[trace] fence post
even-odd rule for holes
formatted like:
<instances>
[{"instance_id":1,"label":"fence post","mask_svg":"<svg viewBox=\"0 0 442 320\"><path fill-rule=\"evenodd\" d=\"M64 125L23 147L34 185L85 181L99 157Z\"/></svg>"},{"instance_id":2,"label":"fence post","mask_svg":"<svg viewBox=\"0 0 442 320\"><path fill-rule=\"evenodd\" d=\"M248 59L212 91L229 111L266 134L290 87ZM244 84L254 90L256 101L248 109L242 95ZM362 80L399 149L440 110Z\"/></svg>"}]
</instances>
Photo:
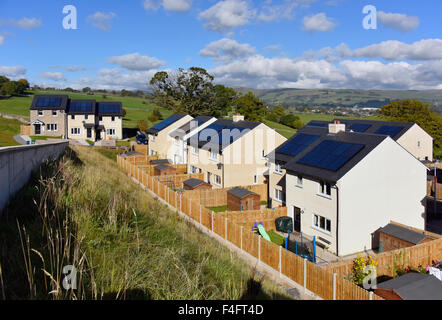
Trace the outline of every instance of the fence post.
<instances>
[{"instance_id":1,"label":"fence post","mask_svg":"<svg viewBox=\"0 0 442 320\"><path fill-rule=\"evenodd\" d=\"M211 227L212 231L211 229L212 233L214 230L214 224L213 211L211 211L211 220L212 224L211 222Z\"/></svg>"},{"instance_id":2,"label":"fence post","mask_svg":"<svg viewBox=\"0 0 442 320\"><path fill-rule=\"evenodd\" d=\"M182 212L182 194L180 194L180 212Z\"/></svg>"},{"instance_id":3,"label":"fence post","mask_svg":"<svg viewBox=\"0 0 442 320\"><path fill-rule=\"evenodd\" d=\"M192 218L191 204L191 200L189 197L189 217Z\"/></svg>"},{"instance_id":4,"label":"fence post","mask_svg":"<svg viewBox=\"0 0 442 320\"><path fill-rule=\"evenodd\" d=\"M241 226L240 231L240 239L241 237L240 241L241 240L240 242L241 250L243 250L243 226Z\"/></svg>"},{"instance_id":5,"label":"fence post","mask_svg":"<svg viewBox=\"0 0 442 320\"><path fill-rule=\"evenodd\" d=\"M258 239L258 262L262 261L261 260L261 237L259 234Z\"/></svg>"},{"instance_id":6,"label":"fence post","mask_svg":"<svg viewBox=\"0 0 442 320\"><path fill-rule=\"evenodd\" d=\"M175 207L177 210L177 192L175 192Z\"/></svg>"},{"instance_id":7,"label":"fence post","mask_svg":"<svg viewBox=\"0 0 442 320\"><path fill-rule=\"evenodd\" d=\"M282 265L282 250L281 252L282 247L280 245L279 247L279 277L281 277Z\"/></svg>"},{"instance_id":8,"label":"fence post","mask_svg":"<svg viewBox=\"0 0 442 320\"><path fill-rule=\"evenodd\" d=\"M337 274L335 272L333 275L333 300L336 300L337 296L336 287Z\"/></svg>"},{"instance_id":9,"label":"fence post","mask_svg":"<svg viewBox=\"0 0 442 320\"><path fill-rule=\"evenodd\" d=\"M304 292L306 292L307 280L307 260L308 259L304 258Z\"/></svg>"},{"instance_id":10,"label":"fence post","mask_svg":"<svg viewBox=\"0 0 442 320\"><path fill-rule=\"evenodd\" d=\"M373 300L373 291L370 291L369 294L369 300Z\"/></svg>"},{"instance_id":11,"label":"fence post","mask_svg":"<svg viewBox=\"0 0 442 320\"><path fill-rule=\"evenodd\" d=\"M199 221L201 225L202 223L202 206L200 203L200 221Z\"/></svg>"},{"instance_id":12,"label":"fence post","mask_svg":"<svg viewBox=\"0 0 442 320\"><path fill-rule=\"evenodd\" d=\"M225 238L227 241L227 225L228 219L226 216L225 221Z\"/></svg>"}]
</instances>

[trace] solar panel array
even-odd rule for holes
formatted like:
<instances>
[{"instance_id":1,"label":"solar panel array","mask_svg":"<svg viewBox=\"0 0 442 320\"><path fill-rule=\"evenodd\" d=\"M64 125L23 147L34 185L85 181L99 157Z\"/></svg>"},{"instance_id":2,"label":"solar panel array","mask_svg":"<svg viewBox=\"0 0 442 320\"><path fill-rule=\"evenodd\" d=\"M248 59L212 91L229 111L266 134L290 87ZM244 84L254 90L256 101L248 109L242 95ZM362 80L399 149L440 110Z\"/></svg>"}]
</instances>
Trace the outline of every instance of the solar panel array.
<instances>
[{"instance_id":1,"label":"solar panel array","mask_svg":"<svg viewBox=\"0 0 442 320\"><path fill-rule=\"evenodd\" d=\"M393 137L397 135L403 128L404 127L396 126L381 126L375 133L377 134L388 135L391 137Z\"/></svg>"},{"instance_id":2,"label":"solar panel array","mask_svg":"<svg viewBox=\"0 0 442 320\"><path fill-rule=\"evenodd\" d=\"M337 171L343 166L365 147L361 144L355 144L335 141L329 140L325 140L299 160L298 163L320 168L332 171Z\"/></svg>"},{"instance_id":3,"label":"solar panel array","mask_svg":"<svg viewBox=\"0 0 442 320\"><path fill-rule=\"evenodd\" d=\"M106 104L98 103L98 112L100 113L104 113L117 114L121 113L121 108L119 104Z\"/></svg>"},{"instance_id":4,"label":"solar panel array","mask_svg":"<svg viewBox=\"0 0 442 320\"><path fill-rule=\"evenodd\" d=\"M62 98L58 97L41 97L37 99L36 107L61 107L62 102Z\"/></svg>"},{"instance_id":5,"label":"solar panel array","mask_svg":"<svg viewBox=\"0 0 442 320\"><path fill-rule=\"evenodd\" d=\"M372 125L368 124L359 123L355 123L349 126L349 130L351 130L355 132L362 133L366 132Z\"/></svg>"},{"instance_id":6,"label":"solar panel array","mask_svg":"<svg viewBox=\"0 0 442 320\"><path fill-rule=\"evenodd\" d=\"M320 136L304 134L299 134L275 151L278 153L284 154L286 155L295 156L302 152L303 151L309 146L315 142L316 140L320 138Z\"/></svg>"},{"instance_id":7,"label":"solar panel array","mask_svg":"<svg viewBox=\"0 0 442 320\"><path fill-rule=\"evenodd\" d=\"M93 112L93 106L94 102L89 101L85 102L81 102L75 101L73 103L72 101L69 107L69 111L76 112Z\"/></svg>"},{"instance_id":8,"label":"solar panel array","mask_svg":"<svg viewBox=\"0 0 442 320\"><path fill-rule=\"evenodd\" d=\"M178 120L178 118L174 116L172 116L168 118L157 124L150 129L158 130L162 130Z\"/></svg>"}]
</instances>

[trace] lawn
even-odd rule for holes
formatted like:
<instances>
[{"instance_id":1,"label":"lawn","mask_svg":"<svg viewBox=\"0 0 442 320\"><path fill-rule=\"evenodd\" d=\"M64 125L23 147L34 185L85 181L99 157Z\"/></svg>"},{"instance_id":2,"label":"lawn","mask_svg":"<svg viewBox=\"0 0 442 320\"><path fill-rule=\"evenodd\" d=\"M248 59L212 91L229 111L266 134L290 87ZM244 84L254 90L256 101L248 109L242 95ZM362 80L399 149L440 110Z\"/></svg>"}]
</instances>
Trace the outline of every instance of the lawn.
<instances>
[{"instance_id":1,"label":"lawn","mask_svg":"<svg viewBox=\"0 0 442 320\"><path fill-rule=\"evenodd\" d=\"M220 212L224 212L227 211L227 205L223 205L225 206L209 207L208 208L208 209L216 213Z\"/></svg>"},{"instance_id":2,"label":"lawn","mask_svg":"<svg viewBox=\"0 0 442 320\"><path fill-rule=\"evenodd\" d=\"M5 211L10 219L0 224L0 241L2 248L0 255L2 285L6 299L98 299L209 300L217 299L236 300L246 296L249 280L256 280L253 270L225 247L203 234L134 183L115 163L99 153L97 149L86 147L73 147L74 152L67 152L59 162L45 164L42 169L32 180L10 203ZM282 290L266 277L255 299L276 299L287 298ZM77 290L69 291L59 288L64 265L75 265L77 273ZM18 229L25 240L23 253ZM27 219L14 219L17 214Z\"/></svg>"},{"instance_id":3,"label":"lawn","mask_svg":"<svg viewBox=\"0 0 442 320\"><path fill-rule=\"evenodd\" d=\"M22 125L23 124L19 121L14 119L8 119L1 117L0 118L0 147L13 146L20 145L12 138L16 135L20 133L20 125Z\"/></svg>"},{"instance_id":4,"label":"lawn","mask_svg":"<svg viewBox=\"0 0 442 320\"><path fill-rule=\"evenodd\" d=\"M274 129L279 133L288 139L292 137L296 132L297 130L279 123L267 120L264 120L263 123L264 123L269 127Z\"/></svg>"},{"instance_id":5,"label":"lawn","mask_svg":"<svg viewBox=\"0 0 442 320\"><path fill-rule=\"evenodd\" d=\"M268 230L270 231L266 231L269 236L271 240L271 241L279 246L284 246L285 242L285 238L281 236L274 231L272 230Z\"/></svg>"}]
</instances>

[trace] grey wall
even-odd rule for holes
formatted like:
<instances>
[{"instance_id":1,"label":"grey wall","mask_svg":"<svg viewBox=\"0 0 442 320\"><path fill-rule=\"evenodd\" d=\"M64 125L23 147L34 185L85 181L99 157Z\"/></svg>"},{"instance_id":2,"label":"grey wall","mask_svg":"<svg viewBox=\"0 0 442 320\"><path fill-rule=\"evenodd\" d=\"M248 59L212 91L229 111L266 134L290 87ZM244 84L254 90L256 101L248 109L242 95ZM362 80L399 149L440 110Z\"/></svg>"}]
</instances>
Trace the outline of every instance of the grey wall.
<instances>
[{"instance_id":1,"label":"grey wall","mask_svg":"<svg viewBox=\"0 0 442 320\"><path fill-rule=\"evenodd\" d=\"M35 145L12 147L0 148L0 215L11 196L15 194L19 190L29 181L32 171L38 168L41 164L47 160L52 160L56 159L61 155L68 145L68 141L41 145Z\"/></svg>"}]
</instances>

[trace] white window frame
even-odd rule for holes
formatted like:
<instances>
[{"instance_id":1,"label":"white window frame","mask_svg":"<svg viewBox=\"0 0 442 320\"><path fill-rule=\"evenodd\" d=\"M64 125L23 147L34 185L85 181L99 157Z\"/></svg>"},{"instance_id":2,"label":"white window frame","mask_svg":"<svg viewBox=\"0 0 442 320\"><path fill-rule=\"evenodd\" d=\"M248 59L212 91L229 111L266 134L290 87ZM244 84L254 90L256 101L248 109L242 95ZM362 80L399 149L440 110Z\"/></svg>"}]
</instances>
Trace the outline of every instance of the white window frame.
<instances>
[{"instance_id":1,"label":"white window frame","mask_svg":"<svg viewBox=\"0 0 442 320\"><path fill-rule=\"evenodd\" d=\"M297 175L296 178L296 187L303 188L303 177L299 175Z\"/></svg>"},{"instance_id":2,"label":"white window frame","mask_svg":"<svg viewBox=\"0 0 442 320\"><path fill-rule=\"evenodd\" d=\"M110 136L115 136L116 132L117 131L113 128L108 128L110 129L106 129L106 134Z\"/></svg>"},{"instance_id":3,"label":"white window frame","mask_svg":"<svg viewBox=\"0 0 442 320\"><path fill-rule=\"evenodd\" d=\"M283 173L282 169L280 164L275 163L275 168L274 172L277 174L282 175Z\"/></svg>"},{"instance_id":4,"label":"white window frame","mask_svg":"<svg viewBox=\"0 0 442 320\"><path fill-rule=\"evenodd\" d=\"M220 176L215 174L211 175L213 176L212 180L214 185L219 186L223 185L222 184L222 181ZM218 179L219 181L219 182L217 181Z\"/></svg>"},{"instance_id":5,"label":"white window frame","mask_svg":"<svg viewBox=\"0 0 442 320\"><path fill-rule=\"evenodd\" d=\"M42 110L38 110L37 112L37 116L44 116L44 111Z\"/></svg>"},{"instance_id":6,"label":"white window frame","mask_svg":"<svg viewBox=\"0 0 442 320\"><path fill-rule=\"evenodd\" d=\"M190 171L192 174L196 173L196 167L192 165L190 167Z\"/></svg>"},{"instance_id":7,"label":"white window frame","mask_svg":"<svg viewBox=\"0 0 442 320\"><path fill-rule=\"evenodd\" d=\"M84 115L84 119L87 120L88 120L88 115L86 115L88 114Z\"/></svg>"},{"instance_id":8,"label":"white window frame","mask_svg":"<svg viewBox=\"0 0 442 320\"><path fill-rule=\"evenodd\" d=\"M216 152L214 152L210 151L209 159L213 161L218 161L219 154ZM215 154L215 158L214 156Z\"/></svg>"},{"instance_id":9,"label":"white window frame","mask_svg":"<svg viewBox=\"0 0 442 320\"><path fill-rule=\"evenodd\" d=\"M155 142L155 135L152 135L151 137L151 141L154 142Z\"/></svg>"},{"instance_id":10,"label":"white window frame","mask_svg":"<svg viewBox=\"0 0 442 320\"><path fill-rule=\"evenodd\" d=\"M72 114L71 116L71 120L75 120L76 116L75 118L75 115Z\"/></svg>"},{"instance_id":11,"label":"white window frame","mask_svg":"<svg viewBox=\"0 0 442 320\"><path fill-rule=\"evenodd\" d=\"M74 135L81 135L81 128L71 128L71 134Z\"/></svg>"},{"instance_id":12,"label":"white window frame","mask_svg":"<svg viewBox=\"0 0 442 320\"><path fill-rule=\"evenodd\" d=\"M322 197L324 197L329 199L333 198L331 196L332 190L331 192L331 184L324 181L319 181L318 184L318 195ZM330 194L327 194L327 185L329 185L330 187ZM322 186L321 184L323 184L323 188ZM325 190L322 190L323 189Z\"/></svg>"},{"instance_id":13,"label":"white window frame","mask_svg":"<svg viewBox=\"0 0 442 320\"><path fill-rule=\"evenodd\" d=\"M331 227L332 229L331 223L331 219L329 219L323 216L317 214L313 214L312 217L312 228L319 231L329 235L331 235ZM321 227L321 219L324 219L324 228ZM328 230L327 229L327 224L329 225L330 231Z\"/></svg>"},{"instance_id":14,"label":"white window frame","mask_svg":"<svg viewBox=\"0 0 442 320\"><path fill-rule=\"evenodd\" d=\"M193 146L192 147L192 154L198 156L199 156L199 149L197 147Z\"/></svg>"},{"instance_id":15,"label":"white window frame","mask_svg":"<svg viewBox=\"0 0 442 320\"><path fill-rule=\"evenodd\" d=\"M52 117L58 117L58 111L54 110L52 110Z\"/></svg>"},{"instance_id":16,"label":"white window frame","mask_svg":"<svg viewBox=\"0 0 442 320\"><path fill-rule=\"evenodd\" d=\"M283 195L283 191L275 188L274 191L274 200L278 202L281 202L282 204L284 196ZM282 196L279 199L278 195Z\"/></svg>"},{"instance_id":17,"label":"white window frame","mask_svg":"<svg viewBox=\"0 0 442 320\"><path fill-rule=\"evenodd\" d=\"M111 116L111 122L115 122L115 116Z\"/></svg>"}]
</instances>

